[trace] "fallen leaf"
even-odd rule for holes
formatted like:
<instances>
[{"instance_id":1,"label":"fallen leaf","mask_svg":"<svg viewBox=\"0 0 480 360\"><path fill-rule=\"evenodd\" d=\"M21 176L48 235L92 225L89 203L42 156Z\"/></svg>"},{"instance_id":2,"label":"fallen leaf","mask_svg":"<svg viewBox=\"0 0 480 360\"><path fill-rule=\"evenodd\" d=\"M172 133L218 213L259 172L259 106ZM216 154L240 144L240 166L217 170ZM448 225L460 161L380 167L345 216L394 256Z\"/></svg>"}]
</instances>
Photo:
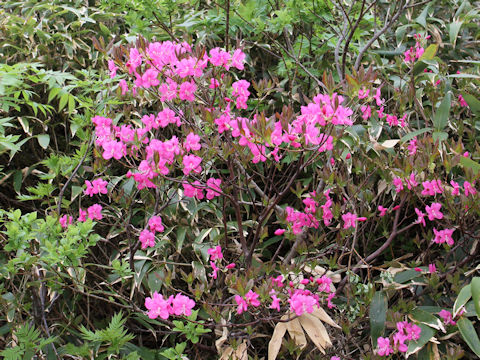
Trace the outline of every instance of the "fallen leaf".
<instances>
[{"instance_id":1,"label":"fallen leaf","mask_svg":"<svg viewBox=\"0 0 480 360\"><path fill-rule=\"evenodd\" d=\"M283 336L285 335L287 328L286 323L282 322L280 322L275 326L273 334L268 346L268 360L275 360L278 353L281 347ZM284 320L284 318L288 319L288 317L284 316L283 315L282 320Z\"/></svg>"},{"instance_id":2,"label":"fallen leaf","mask_svg":"<svg viewBox=\"0 0 480 360\"><path fill-rule=\"evenodd\" d=\"M296 318L285 324L286 324L288 332L292 338L295 342L295 344L301 348L302 349L306 346L307 342L304 331L303 331L302 327L298 318Z\"/></svg>"},{"instance_id":3,"label":"fallen leaf","mask_svg":"<svg viewBox=\"0 0 480 360\"><path fill-rule=\"evenodd\" d=\"M340 328L340 326L334 322L331 318L325 311L323 308L317 307L312 313L312 315L316 317L320 320L334 327L339 328Z\"/></svg>"},{"instance_id":4,"label":"fallen leaf","mask_svg":"<svg viewBox=\"0 0 480 360\"><path fill-rule=\"evenodd\" d=\"M331 344L331 342L325 327L321 321L317 318L309 314L306 313L299 317L300 323L309 337L320 351L325 355L325 348Z\"/></svg>"}]
</instances>

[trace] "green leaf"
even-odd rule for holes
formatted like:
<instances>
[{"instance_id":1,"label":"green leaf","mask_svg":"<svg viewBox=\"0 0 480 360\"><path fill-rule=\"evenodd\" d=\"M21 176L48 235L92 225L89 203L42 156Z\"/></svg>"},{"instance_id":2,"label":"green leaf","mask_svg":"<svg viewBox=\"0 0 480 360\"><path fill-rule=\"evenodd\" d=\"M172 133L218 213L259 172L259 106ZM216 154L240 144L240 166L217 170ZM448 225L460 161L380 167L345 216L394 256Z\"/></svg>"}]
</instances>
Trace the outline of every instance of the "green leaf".
<instances>
[{"instance_id":1,"label":"green leaf","mask_svg":"<svg viewBox=\"0 0 480 360\"><path fill-rule=\"evenodd\" d=\"M470 348L476 355L480 357L480 341L478 336L472 323L468 318L462 317L457 321L457 325L461 335Z\"/></svg>"},{"instance_id":2,"label":"green leaf","mask_svg":"<svg viewBox=\"0 0 480 360\"><path fill-rule=\"evenodd\" d=\"M418 308L415 308L411 313L411 317L418 322L422 323L431 327L437 330L445 331L443 324L439 319L439 318L428 312Z\"/></svg>"},{"instance_id":3,"label":"green leaf","mask_svg":"<svg viewBox=\"0 0 480 360\"><path fill-rule=\"evenodd\" d=\"M417 75L423 72L425 68L429 65L428 63L423 61L428 61L432 60L435 56L437 52L438 48L438 44L430 44L425 50L423 54L414 65L414 75Z\"/></svg>"},{"instance_id":4,"label":"green leaf","mask_svg":"<svg viewBox=\"0 0 480 360\"><path fill-rule=\"evenodd\" d=\"M432 339L436 332L435 330L428 326L424 324L418 324L421 329L421 333L420 338L416 341L410 341L408 347L406 354L405 353L407 359L411 354L412 354L416 353Z\"/></svg>"},{"instance_id":5,"label":"green leaf","mask_svg":"<svg viewBox=\"0 0 480 360\"><path fill-rule=\"evenodd\" d=\"M187 228L185 227L179 227L176 232L177 236L176 238L177 240L177 250L180 254L183 247L183 244L185 239Z\"/></svg>"},{"instance_id":6,"label":"green leaf","mask_svg":"<svg viewBox=\"0 0 480 360\"><path fill-rule=\"evenodd\" d=\"M40 134L36 136L39 144L43 149L47 149L48 146L50 141L50 136L47 134Z\"/></svg>"},{"instance_id":7,"label":"green leaf","mask_svg":"<svg viewBox=\"0 0 480 360\"><path fill-rule=\"evenodd\" d=\"M468 301L471 297L472 295L471 290L471 286L470 284L462 288L454 304L453 309L453 318L455 318L460 310Z\"/></svg>"},{"instance_id":8,"label":"green leaf","mask_svg":"<svg viewBox=\"0 0 480 360\"><path fill-rule=\"evenodd\" d=\"M426 6L419 16L415 19L415 23L416 22L421 25L425 28L427 27L426 21L428 14L429 8L430 10L430 5Z\"/></svg>"},{"instance_id":9,"label":"green leaf","mask_svg":"<svg viewBox=\"0 0 480 360\"><path fill-rule=\"evenodd\" d=\"M476 115L480 115L480 100L479 100L475 97L469 94L462 94L462 95L464 99L467 103L472 112Z\"/></svg>"},{"instance_id":10,"label":"green leaf","mask_svg":"<svg viewBox=\"0 0 480 360\"><path fill-rule=\"evenodd\" d=\"M446 76L449 78L465 78L476 79L480 79L480 76L478 75L471 74L465 73L461 73L459 74L451 74Z\"/></svg>"},{"instance_id":11,"label":"green leaf","mask_svg":"<svg viewBox=\"0 0 480 360\"><path fill-rule=\"evenodd\" d=\"M463 167L469 168L474 171L475 175L476 174L480 173L480 164L469 158L463 157L463 155L460 159L460 163L461 163Z\"/></svg>"},{"instance_id":12,"label":"green leaf","mask_svg":"<svg viewBox=\"0 0 480 360\"><path fill-rule=\"evenodd\" d=\"M70 95L68 98L68 112L72 114L75 109L75 97Z\"/></svg>"},{"instance_id":13,"label":"green leaf","mask_svg":"<svg viewBox=\"0 0 480 360\"><path fill-rule=\"evenodd\" d=\"M478 318L480 319L480 277L474 277L471 282L471 291L476 313Z\"/></svg>"},{"instance_id":14,"label":"green leaf","mask_svg":"<svg viewBox=\"0 0 480 360\"><path fill-rule=\"evenodd\" d=\"M69 96L69 94L65 92L61 95L61 97L60 99L58 111L60 111L64 108L67 103Z\"/></svg>"},{"instance_id":15,"label":"green leaf","mask_svg":"<svg viewBox=\"0 0 480 360\"><path fill-rule=\"evenodd\" d=\"M375 348L377 345L377 341L378 337L382 336L384 332L385 328L386 316L388 305L386 297L382 291L376 291L372 299L369 312L370 321L371 337Z\"/></svg>"},{"instance_id":16,"label":"green leaf","mask_svg":"<svg viewBox=\"0 0 480 360\"><path fill-rule=\"evenodd\" d=\"M441 131L447 126L448 122L449 114L451 106L452 97L452 93L451 92L447 92L447 93L440 104L436 112L435 113L433 121L434 127L436 130Z\"/></svg>"},{"instance_id":17,"label":"green leaf","mask_svg":"<svg viewBox=\"0 0 480 360\"><path fill-rule=\"evenodd\" d=\"M422 134L426 132L428 132L432 130L432 128L423 128L409 133L404 136L401 138L401 142L402 144L412 139L417 136Z\"/></svg>"},{"instance_id":18,"label":"green leaf","mask_svg":"<svg viewBox=\"0 0 480 360\"><path fill-rule=\"evenodd\" d=\"M440 141L438 142L444 141L448 139L448 133L441 131L436 131L432 134L432 138L434 142Z\"/></svg>"},{"instance_id":19,"label":"green leaf","mask_svg":"<svg viewBox=\"0 0 480 360\"><path fill-rule=\"evenodd\" d=\"M456 42L458 35L460 29L463 23L463 21L455 21L450 24L449 25L449 32L450 42L453 46L455 49Z\"/></svg>"}]
</instances>

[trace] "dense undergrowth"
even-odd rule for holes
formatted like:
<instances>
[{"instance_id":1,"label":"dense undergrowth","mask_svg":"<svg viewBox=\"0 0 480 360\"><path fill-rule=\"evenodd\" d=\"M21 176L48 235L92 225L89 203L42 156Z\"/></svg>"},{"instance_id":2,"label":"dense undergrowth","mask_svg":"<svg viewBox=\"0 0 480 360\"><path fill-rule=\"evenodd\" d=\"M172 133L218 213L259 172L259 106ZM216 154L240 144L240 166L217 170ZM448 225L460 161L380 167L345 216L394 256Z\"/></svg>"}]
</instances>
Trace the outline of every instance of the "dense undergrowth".
<instances>
[{"instance_id":1,"label":"dense undergrowth","mask_svg":"<svg viewBox=\"0 0 480 360\"><path fill-rule=\"evenodd\" d=\"M472 359L479 356L480 286L479 171L480 100L479 3L475 1L284 1L56 0L48 2L7 0L0 5L0 346L5 359L276 359L367 359L407 357L422 359Z\"/></svg>"}]
</instances>

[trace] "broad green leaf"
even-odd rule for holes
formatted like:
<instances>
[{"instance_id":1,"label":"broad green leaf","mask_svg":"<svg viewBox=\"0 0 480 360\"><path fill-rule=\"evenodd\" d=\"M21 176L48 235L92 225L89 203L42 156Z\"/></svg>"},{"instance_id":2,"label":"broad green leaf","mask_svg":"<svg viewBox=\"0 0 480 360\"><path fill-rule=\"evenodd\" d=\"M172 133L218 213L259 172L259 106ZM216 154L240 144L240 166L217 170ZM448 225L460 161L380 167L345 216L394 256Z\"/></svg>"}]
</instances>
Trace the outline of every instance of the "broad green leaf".
<instances>
[{"instance_id":1,"label":"broad green leaf","mask_svg":"<svg viewBox=\"0 0 480 360\"><path fill-rule=\"evenodd\" d=\"M476 355L480 357L480 341L478 336L472 323L468 318L462 317L457 321L457 325L461 335L470 348Z\"/></svg>"},{"instance_id":2,"label":"broad green leaf","mask_svg":"<svg viewBox=\"0 0 480 360\"><path fill-rule=\"evenodd\" d=\"M64 108L67 103L69 96L70 95L66 92L65 92L61 95L60 99L58 111L60 111Z\"/></svg>"},{"instance_id":3,"label":"broad green leaf","mask_svg":"<svg viewBox=\"0 0 480 360\"><path fill-rule=\"evenodd\" d=\"M434 127L436 130L441 131L447 126L451 106L452 96L451 92L447 92L447 93L443 99L435 113L433 121Z\"/></svg>"},{"instance_id":4,"label":"broad green leaf","mask_svg":"<svg viewBox=\"0 0 480 360\"><path fill-rule=\"evenodd\" d=\"M438 45L436 44L430 44L425 50L423 54L414 65L414 75L417 75L423 72L425 68L429 65L426 61L430 61L434 58L436 54L438 49Z\"/></svg>"},{"instance_id":5,"label":"broad green leaf","mask_svg":"<svg viewBox=\"0 0 480 360\"><path fill-rule=\"evenodd\" d=\"M435 330L428 326L424 324L418 324L421 329L421 333L420 338L416 341L410 341L408 347L406 354L405 354L407 358L411 355L419 351L424 346L432 339L436 332Z\"/></svg>"},{"instance_id":6,"label":"broad green leaf","mask_svg":"<svg viewBox=\"0 0 480 360\"><path fill-rule=\"evenodd\" d=\"M422 134L426 132L428 132L432 130L432 128L422 128L424 129L420 129L407 134L401 138L401 143L404 143L412 139L417 136Z\"/></svg>"},{"instance_id":7,"label":"broad green leaf","mask_svg":"<svg viewBox=\"0 0 480 360\"><path fill-rule=\"evenodd\" d=\"M478 318L480 319L480 277L474 277L471 282L471 291L476 313Z\"/></svg>"},{"instance_id":8,"label":"broad green leaf","mask_svg":"<svg viewBox=\"0 0 480 360\"><path fill-rule=\"evenodd\" d=\"M441 131L436 131L432 134L432 138L434 142L440 141L438 142L444 141L448 139L448 133Z\"/></svg>"},{"instance_id":9,"label":"broad green leaf","mask_svg":"<svg viewBox=\"0 0 480 360\"><path fill-rule=\"evenodd\" d=\"M397 273L394 277L394 282L401 284L403 284L413 279L418 278L422 275L421 274L413 269L408 270Z\"/></svg>"},{"instance_id":10,"label":"broad green leaf","mask_svg":"<svg viewBox=\"0 0 480 360\"><path fill-rule=\"evenodd\" d=\"M50 136L47 134L40 134L36 136L39 144L43 149L47 149L48 146L50 141Z\"/></svg>"},{"instance_id":11,"label":"broad green leaf","mask_svg":"<svg viewBox=\"0 0 480 360\"><path fill-rule=\"evenodd\" d=\"M478 174L480 171L480 164L469 158L463 157L463 155L460 159L460 163L461 163L463 167L469 168L473 170L475 174Z\"/></svg>"},{"instance_id":12,"label":"broad green leaf","mask_svg":"<svg viewBox=\"0 0 480 360\"><path fill-rule=\"evenodd\" d=\"M177 250L180 254L181 253L183 246L184 241L185 239L187 227L179 227L177 230L176 234L177 234L176 238L177 240Z\"/></svg>"},{"instance_id":13,"label":"broad green leaf","mask_svg":"<svg viewBox=\"0 0 480 360\"><path fill-rule=\"evenodd\" d=\"M75 97L71 95L69 95L68 100L68 112L72 114L75 109Z\"/></svg>"},{"instance_id":14,"label":"broad green leaf","mask_svg":"<svg viewBox=\"0 0 480 360\"><path fill-rule=\"evenodd\" d=\"M476 115L480 115L480 100L479 100L475 97L473 95L467 94L462 94L462 95L464 99L467 103L472 112Z\"/></svg>"},{"instance_id":15,"label":"broad green leaf","mask_svg":"<svg viewBox=\"0 0 480 360\"><path fill-rule=\"evenodd\" d=\"M437 330L445 331L445 329L442 322L439 318L430 313L418 308L416 308L411 312L410 316L415 320L418 322L422 323L431 327Z\"/></svg>"},{"instance_id":16,"label":"broad green leaf","mask_svg":"<svg viewBox=\"0 0 480 360\"><path fill-rule=\"evenodd\" d=\"M386 297L382 291L376 291L372 299L369 312L370 322L371 337L375 348L377 345L377 341L378 337L382 336L385 330L386 314L388 305Z\"/></svg>"},{"instance_id":17,"label":"broad green leaf","mask_svg":"<svg viewBox=\"0 0 480 360\"><path fill-rule=\"evenodd\" d=\"M48 101L46 102L50 103L52 99L56 97L56 95L60 92L61 88L52 88L50 92L48 97Z\"/></svg>"},{"instance_id":18,"label":"broad green leaf","mask_svg":"<svg viewBox=\"0 0 480 360\"><path fill-rule=\"evenodd\" d=\"M416 22L421 25L425 28L427 27L426 19L427 19L429 8L430 10L430 5L426 6L419 16L415 19L415 23Z\"/></svg>"},{"instance_id":19,"label":"broad green leaf","mask_svg":"<svg viewBox=\"0 0 480 360\"><path fill-rule=\"evenodd\" d=\"M455 318L460 310L468 301L471 297L472 295L471 290L471 286L470 284L462 288L454 304L453 309L453 317Z\"/></svg>"},{"instance_id":20,"label":"broad green leaf","mask_svg":"<svg viewBox=\"0 0 480 360\"><path fill-rule=\"evenodd\" d=\"M458 35L460 29L463 23L463 21L455 21L449 24L449 32L450 42L453 46L455 49L456 42Z\"/></svg>"},{"instance_id":21,"label":"broad green leaf","mask_svg":"<svg viewBox=\"0 0 480 360\"><path fill-rule=\"evenodd\" d=\"M480 76L478 75L471 74L465 73L461 73L459 74L451 74L446 76L449 78L467 78L476 79L480 79Z\"/></svg>"}]
</instances>

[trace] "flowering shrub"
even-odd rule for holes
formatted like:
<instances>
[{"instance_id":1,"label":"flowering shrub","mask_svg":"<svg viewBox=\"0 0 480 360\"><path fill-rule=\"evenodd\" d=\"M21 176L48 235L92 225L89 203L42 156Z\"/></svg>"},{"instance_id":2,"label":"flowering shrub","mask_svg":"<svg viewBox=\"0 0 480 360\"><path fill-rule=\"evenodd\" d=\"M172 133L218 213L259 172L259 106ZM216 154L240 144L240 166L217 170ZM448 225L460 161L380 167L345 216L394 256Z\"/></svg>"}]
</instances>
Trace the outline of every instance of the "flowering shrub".
<instances>
[{"instance_id":1,"label":"flowering shrub","mask_svg":"<svg viewBox=\"0 0 480 360\"><path fill-rule=\"evenodd\" d=\"M108 74L113 85L110 89L127 105L100 109L91 116L93 152L85 155L60 192L56 216L46 218L51 229L32 215L3 212L7 237L6 251L18 253L9 260L7 277L17 276L17 261L53 291L63 288L54 281L72 282L64 293L84 297L86 278L99 277L103 280L90 291L96 300L120 305L131 310L132 322L141 324L151 343L161 336L172 346L161 354L177 359L200 349L238 358L255 347L267 353L266 344L256 334L273 334L268 346L269 357L302 351L307 345L306 334L317 349L333 359L348 357L328 336L339 328L351 339L367 335L358 324L370 315L370 343L363 349L373 357L457 352L450 342L439 350L435 339L444 333L453 334L458 323L463 338L475 353L475 340L464 334L472 308L448 310L453 302L439 287L444 285L456 294L459 277L468 278L465 270L476 261L478 253L476 219L480 213L476 133L471 88L462 82L462 73L475 79L475 69L450 66L441 60L439 47L425 31L409 33L414 44L376 68L354 67L350 74L339 71L337 79L326 73L318 81L319 89L280 110L265 106L278 90L270 84L242 77L249 63L246 49L212 47L186 41L147 41L140 36L136 43L113 48L108 55ZM93 265L86 252L101 240L103 264ZM98 334L82 330L85 340L109 342ZM196 344L191 350L174 343L173 333L180 333L181 341ZM112 352L126 352L129 339ZM70 192L72 201L61 201L65 191ZM282 340L287 331L290 338L282 349ZM98 276L99 269L108 269L108 276ZM97 254L87 253L100 264ZM44 238L61 238L59 243ZM44 304L37 313L46 313ZM99 235L91 236L93 226Z\"/></svg>"}]
</instances>

